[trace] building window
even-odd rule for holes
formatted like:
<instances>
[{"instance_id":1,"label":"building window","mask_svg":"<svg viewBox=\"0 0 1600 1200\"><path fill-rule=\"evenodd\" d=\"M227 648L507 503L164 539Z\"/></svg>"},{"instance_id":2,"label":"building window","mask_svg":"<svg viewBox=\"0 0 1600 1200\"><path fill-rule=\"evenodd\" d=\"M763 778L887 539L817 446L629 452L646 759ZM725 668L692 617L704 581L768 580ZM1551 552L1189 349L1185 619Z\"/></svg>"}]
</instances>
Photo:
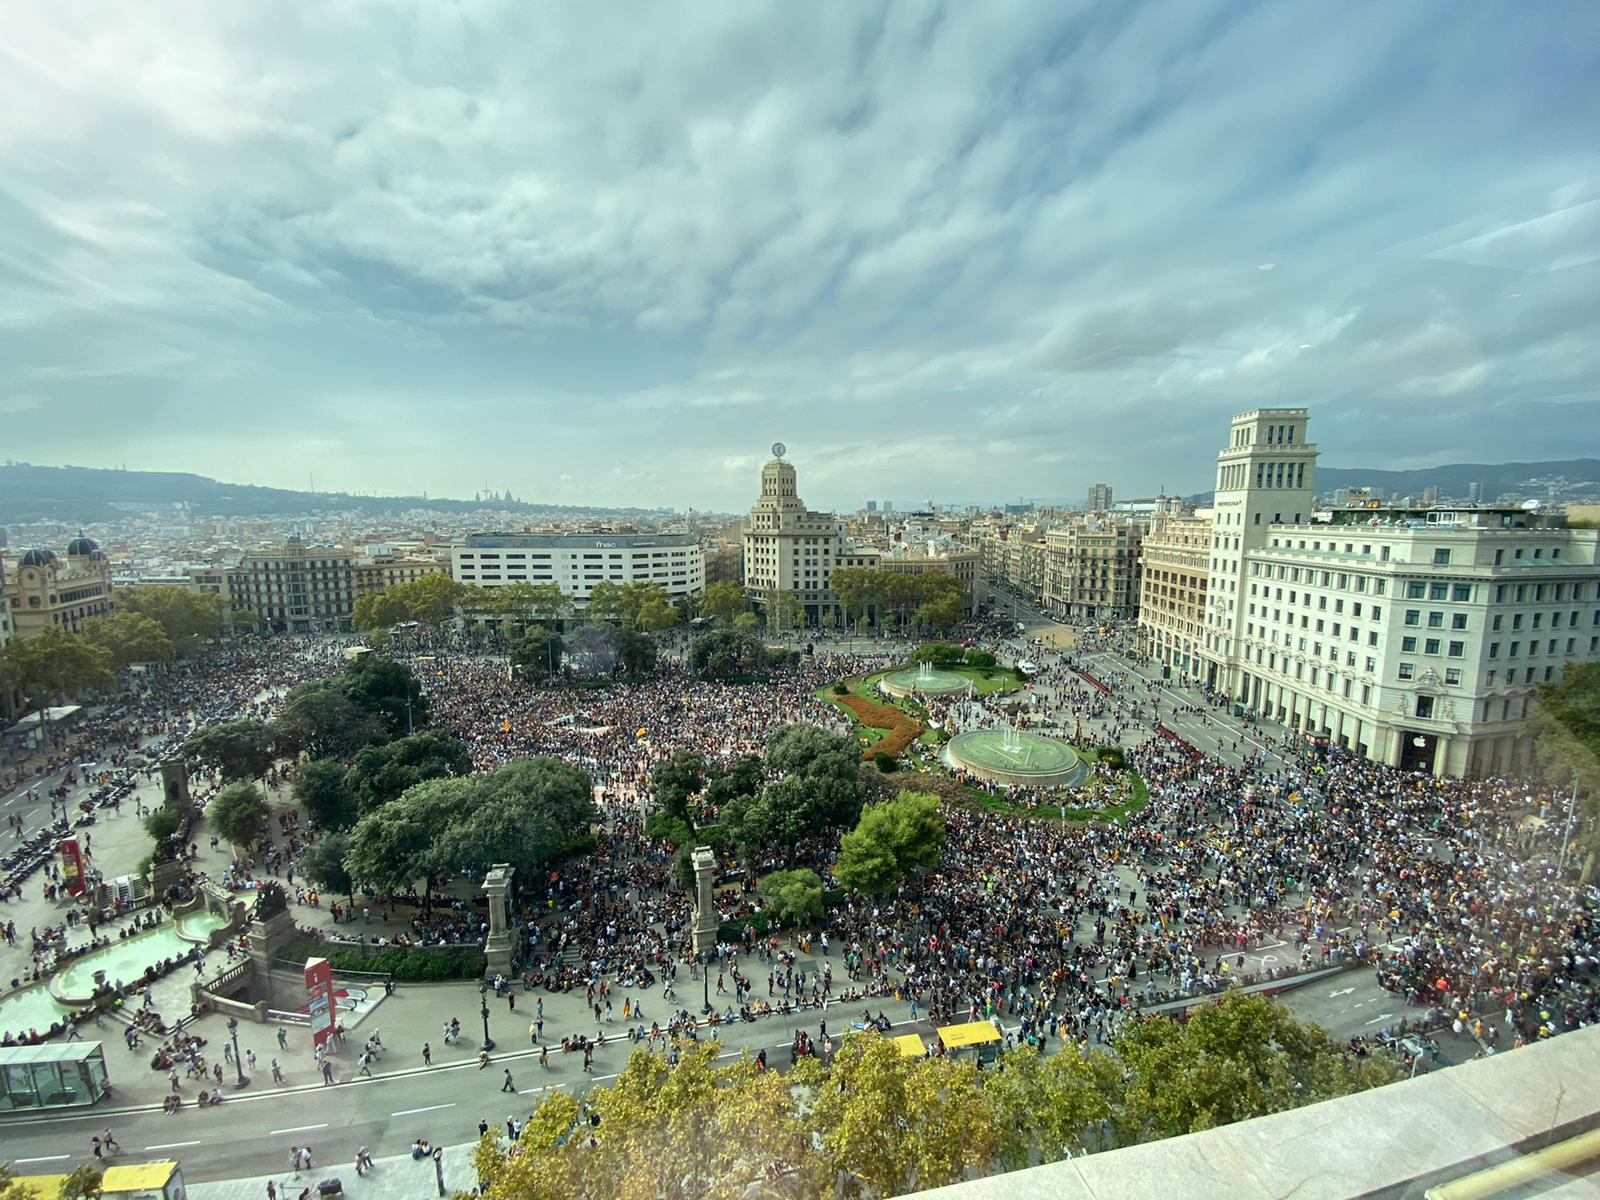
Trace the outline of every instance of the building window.
<instances>
[{"instance_id":1,"label":"building window","mask_svg":"<svg viewBox=\"0 0 1600 1200\"><path fill-rule=\"evenodd\" d=\"M1403 662L1398 665L1398 678L1402 680L1410 680L1414 678L1414 664Z\"/></svg>"},{"instance_id":2,"label":"building window","mask_svg":"<svg viewBox=\"0 0 1600 1200\"><path fill-rule=\"evenodd\" d=\"M1402 638L1401 647L1402 652L1413 653L1416 651L1418 639L1414 636L1406 636Z\"/></svg>"},{"instance_id":3,"label":"building window","mask_svg":"<svg viewBox=\"0 0 1600 1200\"><path fill-rule=\"evenodd\" d=\"M1448 656L1452 658L1460 658L1464 657L1465 651L1465 643L1462 641L1450 641L1448 649Z\"/></svg>"},{"instance_id":4,"label":"building window","mask_svg":"<svg viewBox=\"0 0 1600 1200\"><path fill-rule=\"evenodd\" d=\"M1424 653L1430 655L1439 655L1441 643L1440 639L1434 638L1427 638L1424 644Z\"/></svg>"},{"instance_id":5,"label":"building window","mask_svg":"<svg viewBox=\"0 0 1600 1200\"><path fill-rule=\"evenodd\" d=\"M1421 619L1421 614L1420 610L1406 610L1404 617L1404 624L1407 626L1416 626L1420 625Z\"/></svg>"},{"instance_id":6,"label":"building window","mask_svg":"<svg viewBox=\"0 0 1600 1200\"><path fill-rule=\"evenodd\" d=\"M1458 668L1447 668L1445 672L1445 681L1447 685L1459 685L1462 678L1462 671Z\"/></svg>"},{"instance_id":7,"label":"building window","mask_svg":"<svg viewBox=\"0 0 1600 1200\"><path fill-rule=\"evenodd\" d=\"M1451 617L1451 623L1450 627L1455 630L1465 630L1467 627L1467 614L1463 613L1454 613Z\"/></svg>"},{"instance_id":8,"label":"building window","mask_svg":"<svg viewBox=\"0 0 1600 1200\"><path fill-rule=\"evenodd\" d=\"M1451 553L1449 549L1440 548L1434 550L1433 559L1433 565L1438 566L1444 566L1449 565Z\"/></svg>"},{"instance_id":9,"label":"building window","mask_svg":"<svg viewBox=\"0 0 1600 1200\"><path fill-rule=\"evenodd\" d=\"M1407 597L1415 599L1425 598L1426 593L1426 585L1421 581L1410 581L1407 586Z\"/></svg>"}]
</instances>

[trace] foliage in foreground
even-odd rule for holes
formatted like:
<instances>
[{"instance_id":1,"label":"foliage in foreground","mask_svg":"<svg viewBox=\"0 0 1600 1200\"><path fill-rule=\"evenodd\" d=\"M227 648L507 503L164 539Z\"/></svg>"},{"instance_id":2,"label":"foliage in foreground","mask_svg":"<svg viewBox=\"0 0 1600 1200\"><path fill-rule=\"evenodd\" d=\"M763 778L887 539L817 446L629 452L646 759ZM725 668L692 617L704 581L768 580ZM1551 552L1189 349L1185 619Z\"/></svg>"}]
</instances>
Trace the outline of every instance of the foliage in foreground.
<instances>
[{"instance_id":1,"label":"foliage in foreground","mask_svg":"<svg viewBox=\"0 0 1600 1200\"><path fill-rule=\"evenodd\" d=\"M661 1056L637 1050L612 1086L591 1090L586 1107L564 1091L549 1092L532 1114L513 1158L491 1133L475 1153L489 1200L554 1200L567 1197L626 1200L717 1200L754 1195L796 1197L883 1197L950 1184L969 1177L1199 1130L1377 1086L1397 1079L1398 1067L1387 1059L1348 1060L1319 1028L1299 1023L1268 999L1233 993L1195 1012L1186 1024L1149 1017L1116 1041L1113 1052L1064 1050L1045 1058L1025 1047L1004 1055L997 1066L981 1072L968 1060L902 1058L893 1043L874 1034L849 1034L830 1065L804 1060L787 1075L759 1071L749 1057L718 1067L716 1043L687 1044L676 1069Z\"/></svg>"}]
</instances>

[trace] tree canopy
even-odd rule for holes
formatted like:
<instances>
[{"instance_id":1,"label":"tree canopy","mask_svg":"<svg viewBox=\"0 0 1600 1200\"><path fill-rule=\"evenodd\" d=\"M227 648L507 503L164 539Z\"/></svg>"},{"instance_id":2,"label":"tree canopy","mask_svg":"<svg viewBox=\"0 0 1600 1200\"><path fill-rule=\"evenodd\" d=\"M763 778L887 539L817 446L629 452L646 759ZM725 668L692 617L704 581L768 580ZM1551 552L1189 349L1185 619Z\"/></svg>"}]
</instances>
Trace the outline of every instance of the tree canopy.
<instances>
[{"instance_id":1,"label":"tree canopy","mask_svg":"<svg viewBox=\"0 0 1600 1200\"><path fill-rule=\"evenodd\" d=\"M301 862L301 868L308 879L329 891L343 893L353 898L354 883L344 863L350 849L350 837L344 832L330 832L308 847Z\"/></svg>"},{"instance_id":2,"label":"tree canopy","mask_svg":"<svg viewBox=\"0 0 1600 1200\"><path fill-rule=\"evenodd\" d=\"M363 814L352 830L345 865L355 883L372 891L392 890L423 882L430 893L434 877L447 870L479 874L497 862L507 862L523 873L539 869L567 853L587 832L595 817L591 783L586 775L558 759L518 759L488 774L465 777L430 778L414 784L398 797Z\"/></svg>"},{"instance_id":3,"label":"tree canopy","mask_svg":"<svg viewBox=\"0 0 1600 1200\"><path fill-rule=\"evenodd\" d=\"M1535 749L1541 772L1554 783L1577 785L1582 819L1579 834L1585 853L1583 877L1586 882L1593 873L1596 857L1600 850L1600 663L1569 664L1565 667L1561 681L1539 684L1538 705L1530 724L1536 736Z\"/></svg>"},{"instance_id":4,"label":"tree canopy","mask_svg":"<svg viewBox=\"0 0 1600 1200\"><path fill-rule=\"evenodd\" d=\"M835 874L841 886L868 895L882 895L894 890L905 877L936 865L947 836L938 798L928 793L902 790L897 797L865 809L855 829L843 836Z\"/></svg>"},{"instance_id":5,"label":"tree canopy","mask_svg":"<svg viewBox=\"0 0 1600 1200\"><path fill-rule=\"evenodd\" d=\"M750 632L736 629L717 629L698 638L690 645L689 668L704 679L727 680L761 674L770 668L771 658L764 644Z\"/></svg>"},{"instance_id":6,"label":"tree canopy","mask_svg":"<svg viewBox=\"0 0 1600 1200\"><path fill-rule=\"evenodd\" d=\"M348 769L337 760L324 758L311 760L297 767L292 784L292 793L297 807L304 811L322 828L332 830L346 829L353 825L359 814L354 792L347 780Z\"/></svg>"},{"instance_id":7,"label":"tree canopy","mask_svg":"<svg viewBox=\"0 0 1600 1200\"><path fill-rule=\"evenodd\" d=\"M207 824L226 840L237 847L249 847L259 841L268 830L270 815L265 798L260 789L252 783L236 782L223 787L206 805L205 816Z\"/></svg>"},{"instance_id":8,"label":"tree canopy","mask_svg":"<svg viewBox=\"0 0 1600 1200\"><path fill-rule=\"evenodd\" d=\"M738 583L728 580L722 580L708 585L705 589L700 606L701 613L723 624L731 624L734 618L747 609L743 589Z\"/></svg>"},{"instance_id":9,"label":"tree canopy","mask_svg":"<svg viewBox=\"0 0 1600 1200\"><path fill-rule=\"evenodd\" d=\"M560 634L545 625L536 624L528 626L524 634L512 643L510 649L510 663L527 679L539 679L554 675L560 671L565 650L564 642Z\"/></svg>"},{"instance_id":10,"label":"tree canopy","mask_svg":"<svg viewBox=\"0 0 1600 1200\"><path fill-rule=\"evenodd\" d=\"M814 870L803 868L769 873L760 880L759 889L770 912L787 925L794 926L816 920L822 915L824 891L821 878Z\"/></svg>"},{"instance_id":11,"label":"tree canopy","mask_svg":"<svg viewBox=\"0 0 1600 1200\"><path fill-rule=\"evenodd\" d=\"M115 682L111 655L106 649L56 626L49 626L28 637L13 637L5 646L0 661L6 675L33 709L42 710L56 701L111 687Z\"/></svg>"},{"instance_id":12,"label":"tree canopy","mask_svg":"<svg viewBox=\"0 0 1600 1200\"><path fill-rule=\"evenodd\" d=\"M757 1070L747 1056L719 1066L717 1042L686 1042L676 1068L661 1055L636 1049L612 1085L592 1088L585 1098L598 1123L585 1123L579 1100L559 1088L543 1094L513 1154L491 1135L480 1144L474 1162L487 1200L729 1200L767 1193L803 1200L888 1197L959 1182L970 1177L1204 1128L1378 1086L1397 1078L1397 1063L1380 1055L1350 1062L1319 1028L1301 1025L1268 998L1231 993L1196 1010L1187 1024L1147 1017L1116 1043L1116 1052L1064 1050L1046 1057L1026 1045L1003 1055L990 1071L956 1058L905 1058L891 1041L872 1033L847 1033L830 1064L804 1058L790 1074Z\"/></svg>"},{"instance_id":13,"label":"tree canopy","mask_svg":"<svg viewBox=\"0 0 1600 1200\"><path fill-rule=\"evenodd\" d=\"M133 611L119 611L108 616L93 617L84 622L84 638L108 652L112 667L119 669L138 663L161 663L172 657L174 647L161 625L152 618Z\"/></svg>"},{"instance_id":14,"label":"tree canopy","mask_svg":"<svg viewBox=\"0 0 1600 1200\"><path fill-rule=\"evenodd\" d=\"M285 749L309 754L314 758L351 758L363 747L384 742L390 736L384 720L361 707L349 696L338 678L311 681L294 688L272 724L273 735Z\"/></svg>"},{"instance_id":15,"label":"tree canopy","mask_svg":"<svg viewBox=\"0 0 1600 1200\"><path fill-rule=\"evenodd\" d=\"M225 780L234 781L258 779L267 772L275 758L275 734L266 724L256 719L242 718L213 725L188 739L183 746L183 752L191 761L217 769Z\"/></svg>"},{"instance_id":16,"label":"tree canopy","mask_svg":"<svg viewBox=\"0 0 1600 1200\"><path fill-rule=\"evenodd\" d=\"M437 731L425 731L389 743L364 747L356 755L346 775L345 783L356 803L359 813L364 814L396 799L413 786L425 780L470 775L472 771L471 756L465 745L452 735Z\"/></svg>"},{"instance_id":17,"label":"tree canopy","mask_svg":"<svg viewBox=\"0 0 1600 1200\"><path fill-rule=\"evenodd\" d=\"M186 656L202 645L217 638L221 632L224 601L219 595L196 592L184 586L147 584L117 591L117 604L120 611L139 614L155 621L163 630L175 653Z\"/></svg>"}]
</instances>

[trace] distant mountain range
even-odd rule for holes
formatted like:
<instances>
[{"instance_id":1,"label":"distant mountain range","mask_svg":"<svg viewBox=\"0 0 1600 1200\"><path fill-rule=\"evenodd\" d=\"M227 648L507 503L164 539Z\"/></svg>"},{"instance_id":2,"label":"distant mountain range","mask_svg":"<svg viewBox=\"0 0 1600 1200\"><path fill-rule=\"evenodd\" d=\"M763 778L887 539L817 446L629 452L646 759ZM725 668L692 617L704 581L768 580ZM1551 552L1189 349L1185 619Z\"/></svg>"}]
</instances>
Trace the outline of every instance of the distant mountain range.
<instances>
[{"instance_id":1,"label":"distant mountain range","mask_svg":"<svg viewBox=\"0 0 1600 1200\"><path fill-rule=\"evenodd\" d=\"M1600 492L1600 459L1589 459L1491 464L1459 463L1399 471L1318 466L1315 479L1319 493L1325 495L1341 488L1365 487L1379 489L1385 498L1421 495L1426 488L1435 487L1442 498L1465 499L1473 482L1481 485L1481 498L1487 502L1510 496L1543 499L1550 495ZM1190 498L1199 503L1209 503L1212 493L1208 492Z\"/></svg>"},{"instance_id":2,"label":"distant mountain range","mask_svg":"<svg viewBox=\"0 0 1600 1200\"><path fill-rule=\"evenodd\" d=\"M8 463L0 466L0 525L49 520L84 524L114 520L138 512L187 510L190 515L231 517L280 516L346 511L375 514L415 508L454 513L488 509L517 512L644 514L655 510L534 504L503 498L464 500L403 496L380 497L339 493L307 492L225 483L190 473L117 470Z\"/></svg>"}]
</instances>

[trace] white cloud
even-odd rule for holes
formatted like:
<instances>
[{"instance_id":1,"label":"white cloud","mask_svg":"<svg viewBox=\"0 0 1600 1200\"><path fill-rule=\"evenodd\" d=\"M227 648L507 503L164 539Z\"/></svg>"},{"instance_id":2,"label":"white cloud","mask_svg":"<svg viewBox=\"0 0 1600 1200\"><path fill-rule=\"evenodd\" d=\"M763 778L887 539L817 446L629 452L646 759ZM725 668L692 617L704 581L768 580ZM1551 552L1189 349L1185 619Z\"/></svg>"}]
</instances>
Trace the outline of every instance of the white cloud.
<instances>
[{"instance_id":1,"label":"white cloud","mask_svg":"<svg viewBox=\"0 0 1600 1200\"><path fill-rule=\"evenodd\" d=\"M68 3L8 13L0 110L0 396L44 398L12 416L7 442L41 462L66 452L189 469L299 485L304 465L370 490L476 491L486 460L497 487L599 500L744 506L767 443L790 440L813 504L925 491L927 471L960 496L1076 494L1088 470L1126 490L1203 485L1228 411L1266 400L1316 406L1333 462L1383 461L1394 430L1347 417L1401 404L1417 431L1447 415L1477 456L1537 457L1571 439L1548 419L1504 436L1506 406L1597 387L1594 284L1600 252L1595 82L1569 52L1600 35L1600 14L1578 3L1547 23L1486 9L1441 24L1432 5L1398 2L1352 21L1340 10L1167 1L1137 8L1049 3L816 8L724 4L537 10L505 0L284 7ZM306 422L336 429L325 445L295 439ZM182 416L182 440L148 425ZM386 453L358 452L373 425Z\"/></svg>"}]
</instances>

